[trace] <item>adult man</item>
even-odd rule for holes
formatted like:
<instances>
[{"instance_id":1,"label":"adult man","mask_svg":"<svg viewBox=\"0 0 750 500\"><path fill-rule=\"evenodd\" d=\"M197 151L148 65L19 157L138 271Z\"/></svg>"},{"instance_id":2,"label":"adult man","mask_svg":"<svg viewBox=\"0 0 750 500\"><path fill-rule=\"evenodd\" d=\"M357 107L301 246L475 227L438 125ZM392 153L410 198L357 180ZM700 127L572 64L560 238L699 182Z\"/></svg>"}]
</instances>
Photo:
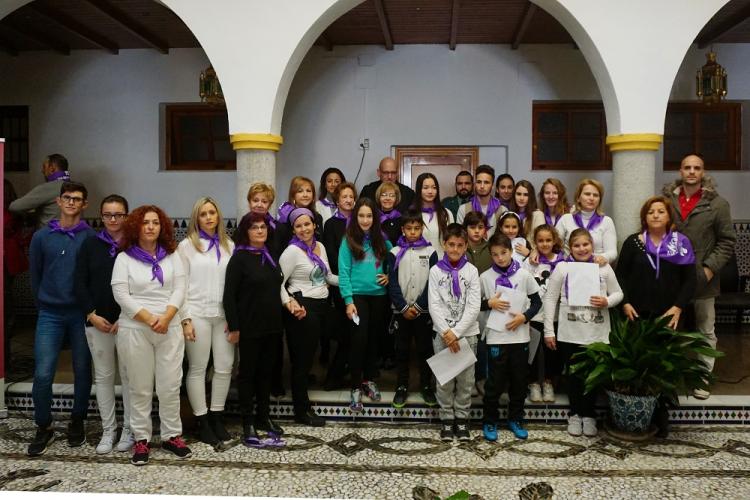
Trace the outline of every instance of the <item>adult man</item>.
<instances>
[{"instance_id":1,"label":"adult man","mask_svg":"<svg viewBox=\"0 0 750 500\"><path fill-rule=\"evenodd\" d=\"M443 206L452 212L455 220L457 216L458 208L469 201L472 194L473 186L473 177L470 172L463 170L458 173L455 179L455 187L456 195L451 197L447 197L442 200Z\"/></svg>"},{"instance_id":2,"label":"adult man","mask_svg":"<svg viewBox=\"0 0 750 500\"><path fill-rule=\"evenodd\" d=\"M60 351L66 338L71 347L74 375L74 401L67 436L69 446L81 446L85 441L84 423L92 384L91 375L91 357L85 334L85 314L77 303L74 288L75 267L77 254L84 240L96 232L80 219L87 204L87 191L84 185L76 182L64 181L61 186L56 202L60 210L60 220L54 219L34 234L30 247L30 267L32 290L37 303L38 313L34 347L35 368L32 392L35 422L38 427L34 438L28 449L28 455L35 456L43 454L54 439L51 410L53 381Z\"/></svg>"},{"instance_id":3,"label":"adult man","mask_svg":"<svg viewBox=\"0 0 750 500\"><path fill-rule=\"evenodd\" d=\"M492 196L492 191L495 172L491 166L485 164L478 166L475 173L474 192L474 196L466 203L460 206L457 213L457 222L462 225L466 214L472 211L480 211L486 215L488 224L487 233L488 238L494 234L496 227L496 220L498 215L506 211L506 209L496 197Z\"/></svg>"},{"instance_id":4,"label":"adult man","mask_svg":"<svg viewBox=\"0 0 750 500\"><path fill-rule=\"evenodd\" d=\"M359 197L367 197L377 203L375 196L375 192L382 182L391 182L396 184L400 191L401 199L397 208L401 213L405 212L412 203L414 199L415 194L413 190L397 181L398 175L398 168L395 159L390 157L386 157L381 160L377 169L377 174L380 180L371 183L364 186L360 193Z\"/></svg>"},{"instance_id":5,"label":"adult man","mask_svg":"<svg viewBox=\"0 0 750 500\"><path fill-rule=\"evenodd\" d=\"M697 279L695 299L695 316L696 326L706 337L712 348L716 346L714 301L720 292L719 274L722 268L732 256L736 240L736 234L733 228L729 205L716 191L713 179L705 175L704 162L701 156L696 154L689 154L682 159L680 169L680 179L664 187L663 193L671 198L675 213L676 228L690 239L695 253L697 270ZM709 398L710 392L703 390L694 390L694 397L701 399ZM713 370L714 358L701 358Z\"/></svg>"},{"instance_id":6,"label":"adult man","mask_svg":"<svg viewBox=\"0 0 750 500\"><path fill-rule=\"evenodd\" d=\"M34 212L37 219L37 228L43 227L52 219L58 215L58 207L56 200L59 194L61 182L70 180L70 175L68 171L68 161L63 155L53 154L46 157L42 165L42 173L45 178L45 182L34 187L25 195L12 202L8 207L11 212L22 214L30 211Z\"/></svg>"}]
</instances>

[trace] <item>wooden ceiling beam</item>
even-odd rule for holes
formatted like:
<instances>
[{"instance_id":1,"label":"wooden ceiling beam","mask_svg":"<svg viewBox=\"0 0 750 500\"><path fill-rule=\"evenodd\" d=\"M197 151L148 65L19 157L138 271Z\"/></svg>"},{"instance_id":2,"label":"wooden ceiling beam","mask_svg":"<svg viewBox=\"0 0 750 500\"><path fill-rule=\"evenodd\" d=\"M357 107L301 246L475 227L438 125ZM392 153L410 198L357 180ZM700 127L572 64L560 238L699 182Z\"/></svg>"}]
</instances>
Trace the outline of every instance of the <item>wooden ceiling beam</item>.
<instances>
[{"instance_id":1,"label":"wooden ceiling beam","mask_svg":"<svg viewBox=\"0 0 750 500\"><path fill-rule=\"evenodd\" d=\"M105 0L85 0L90 4L115 21L131 33L155 49L164 54L169 54L169 48L168 43L163 40L131 17L124 11Z\"/></svg>"},{"instance_id":2,"label":"wooden ceiling beam","mask_svg":"<svg viewBox=\"0 0 750 500\"><path fill-rule=\"evenodd\" d=\"M393 50L394 47L391 32L386 14L385 12L383 0L374 0L374 4L380 24L383 35L385 48L388 50Z\"/></svg>"},{"instance_id":3,"label":"wooden ceiling beam","mask_svg":"<svg viewBox=\"0 0 750 500\"><path fill-rule=\"evenodd\" d=\"M101 48L106 50L113 54L119 54L119 47L117 43L95 32L63 11L50 6L39 1L35 1L28 6L39 14L60 25L69 31Z\"/></svg>"},{"instance_id":4,"label":"wooden ceiling beam","mask_svg":"<svg viewBox=\"0 0 750 500\"><path fill-rule=\"evenodd\" d=\"M3 22L3 25L22 35L39 43L54 51L63 55L70 55L70 47L62 41L50 36L46 33L29 26L23 26L18 24L11 20L6 18Z\"/></svg>"},{"instance_id":5,"label":"wooden ceiling beam","mask_svg":"<svg viewBox=\"0 0 750 500\"><path fill-rule=\"evenodd\" d=\"M701 49L705 48L718 38L738 25L742 23L750 17L750 4L747 5L725 20L719 23L704 34L697 37L695 41Z\"/></svg>"},{"instance_id":6,"label":"wooden ceiling beam","mask_svg":"<svg viewBox=\"0 0 750 500\"><path fill-rule=\"evenodd\" d=\"M524 13L515 31L511 47L514 51L518 49L536 11L537 7L534 3L528 2Z\"/></svg>"},{"instance_id":7,"label":"wooden ceiling beam","mask_svg":"<svg viewBox=\"0 0 750 500\"><path fill-rule=\"evenodd\" d=\"M451 19L451 30L450 35L449 46L450 50L455 50L457 43L457 35L459 18L460 4L460 0L453 0Z\"/></svg>"}]
</instances>

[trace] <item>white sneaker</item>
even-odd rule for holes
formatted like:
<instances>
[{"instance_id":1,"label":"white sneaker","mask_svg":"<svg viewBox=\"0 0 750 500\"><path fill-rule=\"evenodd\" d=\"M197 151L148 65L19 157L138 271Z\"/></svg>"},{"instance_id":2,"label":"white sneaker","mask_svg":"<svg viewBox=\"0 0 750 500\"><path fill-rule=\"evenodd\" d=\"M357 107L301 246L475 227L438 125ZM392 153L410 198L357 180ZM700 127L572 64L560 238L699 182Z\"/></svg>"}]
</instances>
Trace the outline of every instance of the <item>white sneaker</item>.
<instances>
[{"instance_id":1,"label":"white sneaker","mask_svg":"<svg viewBox=\"0 0 750 500\"><path fill-rule=\"evenodd\" d=\"M112 450L115 437L115 430L111 430L105 429L103 433L99 443L96 448L96 454L109 454Z\"/></svg>"},{"instance_id":2,"label":"white sneaker","mask_svg":"<svg viewBox=\"0 0 750 500\"><path fill-rule=\"evenodd\" d=\"M542 402L543 400L542 391L540 385L537 383L529 384L529 400L532 402Z\"/></svg>"},{"instance_id":3,"label":"white sneaker","mask_svg":"<svg viewBox=\"0 0 750 500\"><path fill-rule=\"evenodd\" d=\"M122 433L118 442L115 449L119 452L129 452L135 443L135 439L130 429L126 427L127 428L123 428Z\"/></svg>"},{"instance_id":4,"label":"white sneaker","mask_svg":"<svg viewBox=\"0 0 750 500\"><path fill-rule=\"evenodd\" d=\"M596 418L586 417L582 417L582 431L585 436L589 437L593 437L597 435L598 431L596 422Z\"/></svg>"},{"instance_id":5,"label":"white sneaker","mask_svg":"<svg viewBox=\"0 0 750 500\"><path fill-rule=\"evenodd\" d=\"M555 395L554 388L551 382L545 381L542 388L542 398L544 402L555 402Z\"/></svg>"},{"instance_id":6,"label":"white sneaker","mask_svg":"<svg viewBox=\"0 0 750 500\"><path fill-rule=\"evenodd\" d=\"M693 395L696 399L705 400L709 398L710 396L710 392L706 390L702 389L694 389L693 391Z\"/></svg>"},{"instance_id":7,"label":"white sneaker","mask_svg":"<svg viewBox=\"0 0 750 500\"><path fill-rule=\"evenodd\" d=\"M567 430L570 435L575 436L581 436L583 433L583 423L581 417L577 415L571 415L568 419L568 426Z\"/></svg>"}]
</instances>

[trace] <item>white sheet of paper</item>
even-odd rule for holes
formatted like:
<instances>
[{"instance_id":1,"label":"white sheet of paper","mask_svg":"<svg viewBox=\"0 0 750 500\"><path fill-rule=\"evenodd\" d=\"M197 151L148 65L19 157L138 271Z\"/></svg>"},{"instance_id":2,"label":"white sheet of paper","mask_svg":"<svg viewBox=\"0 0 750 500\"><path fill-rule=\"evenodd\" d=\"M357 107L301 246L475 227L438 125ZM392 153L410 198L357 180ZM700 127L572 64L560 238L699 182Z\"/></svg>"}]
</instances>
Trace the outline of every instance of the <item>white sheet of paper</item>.
<instances>
[{"instance_id":1,"label":"white sheet of paper","mask_svg":"<svg viewBox=\"0 0 750 500\"><path fill-rule=\"evenodd\" d=\"M601 295L598 264L582 262L572 262L567 265L568 272L567 276L568 284L568 305L573 306L591 306L590 297Z\"/></svg>"},{"instance_id":2,"label":"white sheet of paper","mask_svg":"<svg viewBox=\"0 0 750 500\"><path fill-rule=\"evenodd\" d=\"M438 353L427 359L427 362L434 374L439 384L444 385L450 381L467 368L473 365L477 359L466 338L463 337L458 340L460 349L457 353L453 353L447 347Z\"/></svg>"},{"instance_id":3,"label":"white sheet of paper","mask_svg":"<svg viewBox=\"0 0 750 500\"><path fill-rule=\"evenodd\" d=\"M506 324L513 319L513 314L519 313L523 313L523 307L526 297L521 293L515 290L505 287L498 286L495 291L501 293L500 298L510 302L510 308L506 311L491 310L487 322L487 344L495 344L499 342L495 339L499 332L507 332Z\"/></svg>"},{"instance_id":4,"label":"white sheet of paper","mask_svg":"<svg viewBox=\"0 0 750 500\"><path fill-rule=\"evenodd\" d=\"M517 251L516 250L516 246L519 245L526 247L526 239L521 237L517 237L512 239L511 244L513 250L512 257L513 259L522 264L526 258L526 257Z\"/></svg>"}]
</instances>

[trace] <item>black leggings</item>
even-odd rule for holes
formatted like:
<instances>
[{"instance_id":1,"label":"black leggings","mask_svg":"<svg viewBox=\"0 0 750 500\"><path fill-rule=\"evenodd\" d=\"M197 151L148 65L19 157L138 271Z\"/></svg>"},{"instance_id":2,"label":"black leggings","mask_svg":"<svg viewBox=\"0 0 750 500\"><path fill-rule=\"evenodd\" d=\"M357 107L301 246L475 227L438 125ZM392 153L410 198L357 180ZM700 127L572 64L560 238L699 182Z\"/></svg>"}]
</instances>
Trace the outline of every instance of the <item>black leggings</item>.
<instances>
[{"instance_id":1,"label":"black leggings","mask_svg":"<svg viewBox=\"0 0 750 500\"><path fill-rule=\"evenodd\" d=\"M386 327L386 315L388 311L388 299L386 295L354 295L353 299L360 321L359 325L354 325L352 329L349 364L352 389L359 388L364 380L373 380L377 374L378 346L383 331Z\"/></svg>"},{"instance_id":2,"label":"black leggings","mask_svg":"<svg viewBox=\"0 0 750 500\"><path fill-rule=\"evenodd\" d=\"M596 391L588 394L584 394L584 379L579 375L569 373L569 368L571 364L571 357L576 353L585 351L587 345L582 345L564 342L557 342L557 347L559 351L561 360L566 368L568 384L568 394L570 405L570 411L572 415L595 418L595 406L597 395Z\"/></svg>"},{"instance_id":3,"label":"black leggings","mask_svg":"<svg viewBox=\"0 0 750 500\"><path fill-rule=\"evenodd\" d=\"M325 319L328 305L326 299L313 299L301 297L296 301L307 310L305 317L299 320L286 311L285 318L288 346L291 365L291 387L295 415L302 415L310 409L310 402L308 396L308 379L311 371Z\"/></svg>"},{"instance_id":4,"label":"black leggings","mask_svg":"<svg viewBox=\"0 0 750 500\"><path fill-rule=\"evenodd\" d=\"M281 332L268 334L260 337L251 337L248 332L241 332L239 346L240 360L238 378L238 390L240 410L244 421L252 423L265 419L269 417L269 400L270 396L272 367L276 357L276 343L281 336ZM253 412L254 400L258 408Z\"/></svg>"},{"instance_id":5,"label":"black leggings","mask_svg":"<svg viewBox=\"0 0 750 500\"><path fill-rule=\"evenodd\" d=\"M530 381L537 382L541 385L546 379L553 379L562 373L562 369L560 361L559 351L548 349L544 341L544 327L542 323L536 322L530 322L530 326L542 333L542 338L541 338L529 372ZM557 330L557 322L554 323L555 333Z\"/></svg>"},{"instance_id":6,"label":"black leggings","mask_svg":"<svg viewBox=\"0 0 750 500\"><path fill-rule=\"evenodd\" d=\"M420 376L420 388L433 387L431 370L425 361L434 354L432 343L432 332L427 313L424 313L412 320L407 320L401 314L397 314L398 322L398 328L395 333L396 347L395 353L397 368L397 386L405 385L408 389L410 367L409 363L412 339L414 339Z\"/></svg>"}]
</instances>

